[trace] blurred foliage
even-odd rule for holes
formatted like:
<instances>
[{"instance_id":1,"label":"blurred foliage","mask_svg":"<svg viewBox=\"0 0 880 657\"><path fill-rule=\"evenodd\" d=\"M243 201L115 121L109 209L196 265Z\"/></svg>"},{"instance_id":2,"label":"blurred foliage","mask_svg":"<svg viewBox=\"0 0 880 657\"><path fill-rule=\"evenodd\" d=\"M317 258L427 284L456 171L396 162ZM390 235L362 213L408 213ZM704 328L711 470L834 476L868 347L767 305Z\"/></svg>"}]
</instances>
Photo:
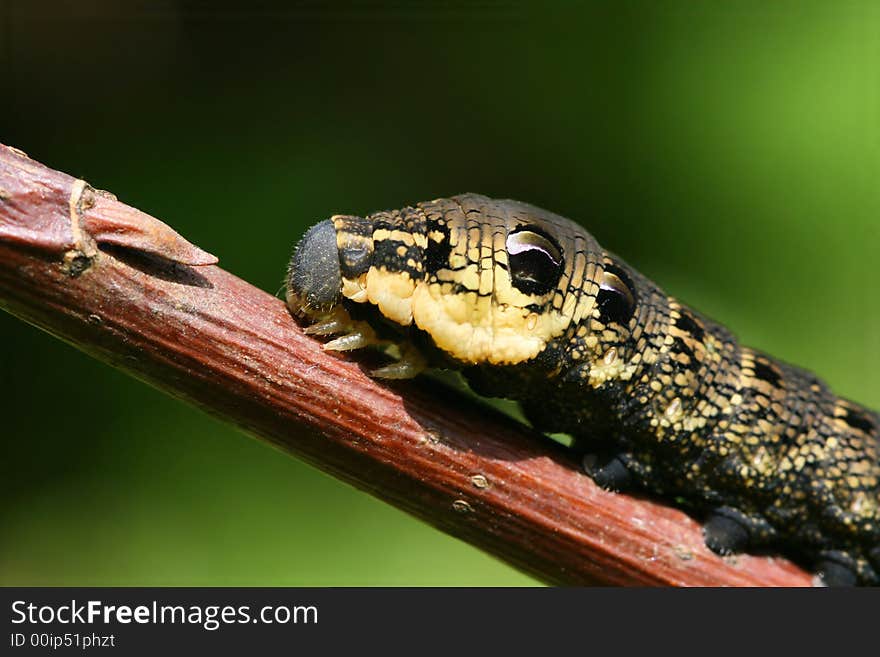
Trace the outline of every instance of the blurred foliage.
<instances>
[{"instance_id":1,"label":"blurred foliage","mask_svg":"<svg viewBox=\"0 0 880 657\"><path fill-rule=\"evenodd\" d=\"M620 3L424 2L287 3L145 2L84 1L64 3L0 2L0 140L54 167L80 177L157 216L220 258L225 267L272 293L279 289L291 246L307 225L335 213L361 213L469 190L528 201L581 221L598 238L668 290L734 329L745 342L817 371L839 392L880 408L880 278L877 255L880 238L880 4L868 2L632 2ZM3 414L0 468L0 584L353 585L523 584L533 581L502 564L81 354L4 313L0 317L0 386Z\"/></svg>"}]
</instances>

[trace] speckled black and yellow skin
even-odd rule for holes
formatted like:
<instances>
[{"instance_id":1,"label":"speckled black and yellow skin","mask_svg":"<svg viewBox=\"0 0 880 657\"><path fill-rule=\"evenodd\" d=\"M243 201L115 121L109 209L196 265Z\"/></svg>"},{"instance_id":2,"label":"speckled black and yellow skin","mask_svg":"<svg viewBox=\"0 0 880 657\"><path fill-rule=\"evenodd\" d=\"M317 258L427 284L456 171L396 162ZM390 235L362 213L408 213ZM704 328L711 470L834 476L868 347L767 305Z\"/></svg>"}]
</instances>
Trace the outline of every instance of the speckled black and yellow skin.
<instances>
[{"instance_id":1,"label":"speckled black and yellow skin","mask_svg":"<svg viewBox=\"0 0 880 657\"><path fill-rule=\"evenodd\" d=\"M398 379L413 376L426 366L456 367L479 394L517 400L537 430L569 433L586 452L585 469L602 486L619 491L633 485L685 503L704 518L707 545L720 554L776 546L810 563L828 584L880 584L880 416L835 395L814 375L741 345L729 331L679 302L597 243L584 229L567 219L523 203L468 194L362 217L336 216L313 227L297 247L288 275L288 304L296 314L309 318L312 333L341 335L324 346L332 350L396 344L400 360L374 374Z\"/></svg>"}]
</instances>

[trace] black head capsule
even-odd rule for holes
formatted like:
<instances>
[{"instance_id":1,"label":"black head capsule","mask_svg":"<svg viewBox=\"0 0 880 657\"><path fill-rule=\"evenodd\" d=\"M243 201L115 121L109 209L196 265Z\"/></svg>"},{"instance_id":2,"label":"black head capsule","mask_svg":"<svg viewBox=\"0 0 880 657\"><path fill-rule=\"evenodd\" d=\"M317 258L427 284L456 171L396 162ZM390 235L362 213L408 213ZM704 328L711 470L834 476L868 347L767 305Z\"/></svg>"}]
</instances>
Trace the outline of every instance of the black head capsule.
<instances>
[{"instance_id":1,"label":"black head capsule","mask_svg":"<svg viewBox=\"0 0 880 657\"><path fill-rule=\"evenodd\" d=\"M336 304L340 295L342 277L336 233L333 221L329 219L320 222L308 230L296 247L288 269L286 298L289 308L297 315L302 315L314 310L328 310Z\"/></svg>"}]
</instances>

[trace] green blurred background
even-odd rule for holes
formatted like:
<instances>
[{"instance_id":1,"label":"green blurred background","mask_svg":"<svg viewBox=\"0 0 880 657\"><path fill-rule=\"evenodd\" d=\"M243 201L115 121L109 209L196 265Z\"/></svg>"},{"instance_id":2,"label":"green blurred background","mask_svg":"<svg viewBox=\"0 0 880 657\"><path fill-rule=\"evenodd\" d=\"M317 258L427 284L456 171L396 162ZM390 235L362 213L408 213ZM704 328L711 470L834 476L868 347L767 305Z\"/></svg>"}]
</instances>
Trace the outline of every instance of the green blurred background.
<instances>
[{"instance_id":1,"label":"green blurred background","mask_svg":"<svg viewBox=\"0 0 880 657\"><path fill-rule=\"evenodd\" d=\"M357 3L245 3L249 9L209 2L93 2L55 3L0 1L0 140L163 219L221 259L222 266L272 293L279 289L291 247L307 225L335 213L362 213L469 190L528 201L581 221L605 244L676 295L733 328L744 341L817 371L840 393L880 408L880 189L880 4L873 2L644 2L583 4L495 2ZM0 314L0 488L0 585L509 585L534 583L523 574L86 356L6 314Z\"/></svg>"}]
</instances>

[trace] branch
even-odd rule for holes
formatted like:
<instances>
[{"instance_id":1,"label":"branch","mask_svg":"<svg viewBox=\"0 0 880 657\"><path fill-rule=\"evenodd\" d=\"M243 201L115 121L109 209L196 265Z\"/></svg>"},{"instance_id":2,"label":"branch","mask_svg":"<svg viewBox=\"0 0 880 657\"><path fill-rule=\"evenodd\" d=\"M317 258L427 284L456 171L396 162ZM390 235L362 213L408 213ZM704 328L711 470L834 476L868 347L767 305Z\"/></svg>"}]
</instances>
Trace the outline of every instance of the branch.
<instances>
[{"instance_id":1,"label":"branch","mask_svg":"<svg viewBox=\"0 0 880 657\"><path fill-rule=\"evenodd\" d=\"M0 307L50 332L87 353L202 409L551 584L715 585L810 585L811 576L783 559L744 556L723 560L704 548L699 524L680 511L649 500L602 491L580 472L574 457L503 415L429 381L390 383L371 380L357 363L322 351L319 343L303 335L281 301L213 265L217 259L191 245L164 224L69 176L45 167L16 150L0 145Z\"/></svg>"}]
</instances>

